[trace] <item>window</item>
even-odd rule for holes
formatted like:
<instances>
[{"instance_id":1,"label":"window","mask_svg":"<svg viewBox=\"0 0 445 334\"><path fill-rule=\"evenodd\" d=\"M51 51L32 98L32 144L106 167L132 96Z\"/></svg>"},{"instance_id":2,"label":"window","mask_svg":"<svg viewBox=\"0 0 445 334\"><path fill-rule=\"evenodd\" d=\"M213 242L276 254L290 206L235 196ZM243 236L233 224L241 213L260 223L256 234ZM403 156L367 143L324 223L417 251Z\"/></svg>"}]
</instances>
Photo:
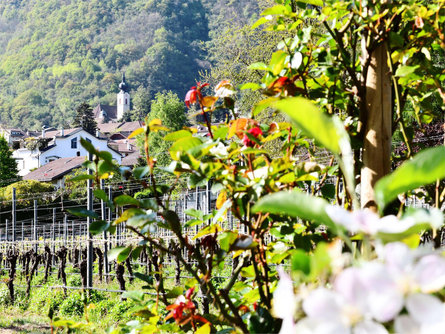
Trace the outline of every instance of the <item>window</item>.
<instances>
[{"instance_id":1,"label":"window","mask_svg":"<svg viewBox=\"0 0 445 334\"><path fill-rule=\"evenodd\" d=\"M76 149L77 147L77 138L73 138L71 141L71 147L72 149Z\"/></svg>"},{"instance_id":2,"label":"window","mask_svg":"<svg viewBox=\"0 0 445 334\"><path fill-rule=\"evenodd\" d=\"M125 100L125 105L129 104L128 103L127 97Z\"/></svg>"},{"instance_id":3,"label":"window","mask_svg":"<svg viewBox=\"0 0 445 334\"><path fill-rule=\"evenodd\" d=\"M87 142L91 143L91 140L89 138L85 138Z\"/></svg>"}]
</instances>

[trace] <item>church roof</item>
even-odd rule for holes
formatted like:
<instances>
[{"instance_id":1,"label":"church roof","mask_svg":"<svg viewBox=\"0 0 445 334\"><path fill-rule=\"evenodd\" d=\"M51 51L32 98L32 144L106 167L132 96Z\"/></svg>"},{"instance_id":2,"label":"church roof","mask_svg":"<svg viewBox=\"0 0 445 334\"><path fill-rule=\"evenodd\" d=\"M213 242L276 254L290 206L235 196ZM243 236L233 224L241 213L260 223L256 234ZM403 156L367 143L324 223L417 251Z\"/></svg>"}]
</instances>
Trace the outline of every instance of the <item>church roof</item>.
<instances>
[{"instance_id":1,"label":"church roof","mask_svg":"<svg viewBox=\"0 0 445 334\"><path fill-rule=\"evenodd\" d=\"M117 118L117 106L103 105L99 103L93 110L93 114L95 119L103 119L102 111L104 112L107 119L116 120Z\"/></svg>"}]
</instances>

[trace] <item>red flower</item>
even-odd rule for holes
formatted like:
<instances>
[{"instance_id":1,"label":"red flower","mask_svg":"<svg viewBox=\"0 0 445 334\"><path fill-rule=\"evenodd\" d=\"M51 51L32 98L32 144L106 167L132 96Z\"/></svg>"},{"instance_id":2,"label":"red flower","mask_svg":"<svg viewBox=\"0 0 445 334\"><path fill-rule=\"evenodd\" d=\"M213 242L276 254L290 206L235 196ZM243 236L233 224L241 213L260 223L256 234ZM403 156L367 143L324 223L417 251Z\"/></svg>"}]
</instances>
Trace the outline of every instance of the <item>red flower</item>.
<instances>
[{"instance_id":1,"label":"red flower","mask_svg":"<svg viewBox=\"0 0 445 334\"><path fill-rule=\"evenodd\" d=\"M262 135L263 134L262 131L259 127L254 127L247 131L247 132L253 136L253 137L258 138L258 136ZM243 141L243 144L248 147L254 147L256 143L252 140L245 134L242 141Z\"/></svg>"},{"instance_id":2,"label":"red flower","mask_svg":"<svg viewBox=\"0 0 445 334\"><path fill-rule=\"evenodd\" d=\"M176 299L175 303L167 306L166 310L170 311L165 320L172 318L174 318L177 324L181 326L191 322L193 329L195 329L195 323L198 322L205 323L209 323L209 321L198 314L196 314L197 309L195 303L191 299L194 291L193 287L186 291L185 296L181 295Z\"/></svg>"},{"instance_id":3,"label":"red flower","mask_svg":"<svg viewBox=\"0 0 445 334\"><path fill-rule=\"evenodd\" d=\"M189 300L190 300L192 295L193 295L194 289L194 287L190 288L186 291L185 298Z\"/></svg>"},{"instance_id":4,"label":"red flower","mask_svg":"<svg viewBox=\"0 0 445 334\"><path fill-rule=\"evenodd\" d=\"M193 86L187 93L185 99L185 103L188 108L190 107L190 104L194 104L201 101L203 98L201 91L202 89L210 84L206 83L205 83L201 85L200 82L197 82L197 86Z\"/></svg>"}]
</instances>

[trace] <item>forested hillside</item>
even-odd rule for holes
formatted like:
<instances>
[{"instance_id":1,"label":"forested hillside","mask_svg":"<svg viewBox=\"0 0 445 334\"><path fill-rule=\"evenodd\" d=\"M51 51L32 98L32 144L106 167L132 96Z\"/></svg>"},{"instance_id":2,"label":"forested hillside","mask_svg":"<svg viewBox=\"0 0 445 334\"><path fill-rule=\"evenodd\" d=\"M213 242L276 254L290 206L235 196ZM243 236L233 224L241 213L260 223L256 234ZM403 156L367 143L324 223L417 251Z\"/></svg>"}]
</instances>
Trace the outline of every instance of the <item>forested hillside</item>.
<instances>
[{"instance_id":1,"label":"forested hillside","mask_svg":"<svg viewBox=\"0 0 445 334\"><path fill-rule=\"evenodd\" d=\"M202 0L35 0L1 0L0 8L0 123L29 128L39 128L43 125L51 126L68 125L72 120L76 106L85 101L93 105L97 103L115 104L115 96L121 74L124 70L133 95L137 91L151 99L160 91L172 89L181 99L199 76L199 72L210 68L213 59L207 55L213 39L220 38L222 31L234 21L238 25L247 23L252 14L258 14L257 1L253 0L234 1Z\"/></svg>"}]
</instances>

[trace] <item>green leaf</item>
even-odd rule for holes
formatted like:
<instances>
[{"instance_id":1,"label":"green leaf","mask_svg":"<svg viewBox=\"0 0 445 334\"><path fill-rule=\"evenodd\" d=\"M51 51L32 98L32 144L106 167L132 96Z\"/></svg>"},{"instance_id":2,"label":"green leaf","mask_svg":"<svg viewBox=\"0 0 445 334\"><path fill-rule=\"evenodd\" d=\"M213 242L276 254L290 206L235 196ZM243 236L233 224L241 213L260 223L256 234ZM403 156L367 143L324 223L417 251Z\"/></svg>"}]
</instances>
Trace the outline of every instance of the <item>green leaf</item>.
<instances>
[{"instance_id":1,"label":"green leaf","mask_svg":"<svg viewBox=\"0 0 445 334\"><path fill-rule=\"evenodd\" d=\"M116 260L119 254L127 248L124 247L117 247L108 251L107 256L109 261L113 261Z\"/></svg>"},{"instance_id":2,"label":"green leaf","mask_svg":"<svg viewBox=\"0 0 445 334\"><path fill-rule=\"evenodd\" d=\"M138 167L134 168L133 172L133 176L137 179L141 179L147 175L150 171L150 168L148 166L144 166L142 167Z\"/></svg>"},{"instance_id":3,"label":"green leaf","mask_svg":"<svg viewBox=\"0 0 445 334\"><path fill-rule=\"evenodd\" d=\"M287 7L283 5L275 5L274 7L268 8L261 13L262 16L273 15L280 15L287 14L289 11Z\"/></svg>"},{"instance_id":4,"label":"green leaf","mask_svg":"<svg viewBox=\"0 0 445 334\"><path fill-rule=\"evenodd\" d=\"M144 246L139 246L135 248L134 248L131 254L132 259L136 261L139 257L142 251L143 247Z\"/></svg>"},{"instance_id":5,"label":"green leaf","mask_svg":"<svg viewBox=\"0 0 445 334\"><path fill-rule=\"evenodd\" d=\"M396 71L395 76L400 77L404 77L409 75L415 72L416 69L420 67L420 65L411 66L403 65L401 66L399 66Z\"/></svg>"},{"instance_id":6,"label":"green leaf","mask_svg":"<svg viewBox=\"0 0 445 334\"><path fill-rule=\"evenodd\" d=\"M106 151L100 151L99 153L98 151L98 156L102 159L110 163L112 163L113 157L112 159L112 154L110 152Z\"/></svg>"},{"instance_id":7,"label":"green leaf","mask_svg":"<svg viewBox=\"0 0 445 334\"><path fill-rule=\"evenodd\" d=\"M251 29L255 29L261 25L269 21L266 17L262 17L256 21L251 27Z\"/></svg>"},{"instance_id":8,"label":"green leaf","mask_svg":"<svg viewBox=\"0 0 445 334\"><path fill-rule=\"evenodd\" d=\"M80 140L81 145L91 154L94 155L98 155L99 152L97 151L91 142L87 140L82 137L81 136Z\"/></svg>"},{"instance_id":9,"label":"green leaf","mask_svg":"<svg viewBox=\"0 0 445 334\"><path fill-rule=\"evenodd\" d=\"M168 291L166 295L167 298L176 298L181 295L183 294L183 288L177 286Z\"/></svg>"},{"instance_id":10,"label":"green leaf","mask_svg":"<svg viewBox=\"0 0 445 334\"><path fill-rule=\"evenodd\" d=\"M224 232L218 235L218 240L222 249L227 252L228 252L231 246L235 241L236 240L238 235L236 232L230 231L224 231Z\"/></svg>"},{"instance_id":11,"label":"green leaf","mask_svg":"<svg viewBox=\"0 0 445 334\"><path fill-rule=\"evenodd\" d=\"M283 70L286 59L288 55L287 53L282 50L277 50L272 56L270 61L270 65L269 67L273 74L275 76L279 75L282 70Z\"/></svg>"},{"instance_id":12,"label":"green leaf","mask_svg":"<svg viewBox=\"0 0 445 334\"><path fill-rule=\"evenodd\" d=\"M182 229L181 228L181 224L178 216L175 211L168 210L164 212L163 213L162 215L167 222L168 222L170 229L174 232L178 234L180 234Z\"/></svg>"},{"instance_id":13,"label":"green leaf","mask_svg":"<svg viewBox=\"0 0 445 334\"><path fill-rule=\"evenodd\" d=\"M202 142L199 138L195 137L186 137L188 138L184 138L180 139L174 143L171 147L169 151L171 156L173 160L177 160L179 159L182 152L186 152L191 149L202 144Z\"/></svg>"},{"instance_id":14,"label":"green leaf","mask_svg":"<svg viewBox=\"0 0 445 334\"><path fill-rule=\"evenodd\" d=\"M324 5L323 1L321 0L301 0L297 1L299 2L312 5L320 7L323 7Z\"/></svg>"},{"instance_id":15,"label":"green leaf","mask_svg":"<svg viewBox=\"0 0 445 334\"><path fill-rule=\"evenodd\" d=\"M293 254L291 260L291 265L292 271L302 272L305 275L309 275L310 271L310 262L311 262L310 258L305 251L304 251L300 249L296 249Z\"/></svg>"},{"instance_id":16,"label":"green leaf","mask_svg":"<svg viewBox=\"0 0 445 334\"><path fill-rule=\"evenodd\" d=\"M206 227L205 227L198 232L193 238L193 240L210 234L214 234L217 232L221 231L223 229L217 224L212 224Z\"/></svg>"},{"instance_id":17,"label":"green leaf","mask_svg":"<svg viewBox=\"0 0 445 334\"><path fill-rule=\"evenodd\" d=\"M267 65L265 63L261 62L256 62L258 63L254 63L249 66L248 65L248 69L255 70L264 70L268 71L269 69Z\"/></svg>"},{"instance_id":18,"label":"green leaf","mask_svg":"<svg viewBox=\"0 0 445 334\"><path fill-rule=\"evenodd\" d=\"M318 108L313 103L303 98L297 97L278 101L273 105L279 110L287 114L300 129L309 137L313 138L319 144L332 152L340 159L339 163L346 179L349 192L354 198L356 204L355 189L353 155L348 134L341 120L336 116L329 116Z\"/></svg>"},{"instance_id":19,"label":"green leaf","mask_svg":"<svg viewBox=\"0 0 445 334\"><path fill-rule=\"evenodd\" d=\"M164 138L164 140L169 141L176 141L183 138L192 137L192 133L190 131L184 130L181 130L173 132L167 134Z\"/></svg>"},{"instance_id":20,"label":"green leaf","mask_svg":"<svg viewBox=\"0 0 445 334\"><path fill-rule=\"evenodd\" d=\"M152 214L135 215L128 219L127 221L127 225L133 227L138 228L150 223L152 223L156 221L156 214L154 213L150 213Z\"/></svg>"},{"instance_id":21,"label":"green leaf","mask_svg":"<svg viewBox=\"0 0 445 334\"><path fill-rule=\"evenodd\" d=\"M95 197L106 202L108 201L108 197L104 190L100 189L94 189L93 193Z\"/></svg>"},{"instance_id":22,"label":"green leaf","mask_svg":"<svg viewBox=\"0 0 445 334\"><path fill-rule=\"evenodd\" d=\"M145 211L138 208L130 208L126 210L115 220L115 224L117 224L126 221L132 217L137 215L141 215L145 214Z\"/></svg>"},{"instance_id":23,"label":"green leaf","mask_svg":"<svg viewBox=\"0 0 445 334\"><path fill-rule=\"evenodd\" d=\"M127 246L129 247L125 247L122 251L119 252L116 259L118 263L122 263L122 262L126 261L129 256L131 252L133 247L131 246Z\"/></svg>"},{"instance_id":24,"label":"green leaf","mask_svg":"<svg viewBox=\"0 0 445 334\"><path fill-rule=\"evenodd\" d=\"M139 291L127 291L122 294L122 298L128 298L140 303L141 302L143 302L145 294L143 292Z\"/></svg>"},{"instance_id":25,"label":"green leaf","mask_svg":"<svg viewBox=\"0 0 445 334\"><path fill-rule=\"evenodd\" d=\"M107 230L109 228L110 224L109 222L101 220L96 220L91 223L89 227L89 232L94 235L96 235Z\"/></svg>"},{"instance_id":26,"label":"green leaf","mask_svg":"<svg viewBox=\"0 0 445 334\"><path fill-rule=\"evenodd\" d=\"M139 206L139 201L128 195L124 195L121 195L113 199L115 204L120 206L129 205L134 205Z\"/></svg>"},{"instance_id":27,"label":"green leaf","mask_svg":"<svg viewBox=\"0 0 445 334\"><path fill-rule=\"evenodd\" d=\"M68 179L67 182L71 182L82 181L90 179L94 179L94 175L85 174L81 174Z\"/></svg>"},{"instance_id":28,"label":"green leaf","mask_svg":"<svg viewBox=\"0 0 445 334\"><path fill-rule=\"evenodd\" d=\"M215 139L226 139L229 131L229 128L226 126L220 126L213 132L214 138Z\"/></svg>"},{"instance_id":29,"label":"green leaf","mask_svg":"<svg viewBox=\"0 0 445 334\"><path fill-rule=\"evenodd\" d=\"M327 201L321 198L308 195L300 191L295 190L291 192L287 191L283 191L268 195L260 199L254 206L252 210L254 213L263 212L301 218L305 220L313 221L319 223L325 224L330 226L334 226L334 224L325 211L326 206L329 205Z\"/></svg>"},{"instance_id":30,"label":"green leaf","mask_svg":"<svg viewBox=\"0 0 445 334\"><path fill-rule=\"evenodd\" d=\"M84 208L70 208L72 209L67 209L68 212L73 215L80 217L88 217L95 218L95 219L99 218L98 214L96 212L88 210Z\"/></svg>"},{"instance_id":31,"label":"green leaf","mask_svg":"<svg viewBox=\"0 0 445 334\"><path fill-rule=\"evenodd\" d=\"M203 220L203 212L200 210L195 209L193 208L189 208L191 209L186 209L185 212L188 215L196 218L200 220Z\"/></svg>"},{"instance_id":32,"label":"green leaf","mask_svg":"<svg viewBox=\"0 0 445 334\"><path fill-rule=\"evenodd\" d=\"M347 134L345 130L341 131L335 123L336 117L330 117L308 100L300 97L296 97L294 98L290 98L276 102L274 106L281 111L287 114L306 135L316 140L319 144L336 154L341 154L340 142Z\"/></svg>"},{"instance_id":33,"label":"green leaf","mask_svg":"<svg viewBox=\"0 0 445 334\"><path fill-rule=\"evenodd\" d=\"M249 82L239 86L239 89L242 90L250 89L253 90L257 90L261 88L261 85L257 84L258 83L253 83Z\"/></svg>"},{"instance_id":34,"label":"green leaf","mask_svg":"<svg viewBox=\"0 0 445 334\"><path fill-rule=\"evenodd\" d=\"M279 97L269 97L269 98L262 100L255 105L252 111L252 115L255 116L257 115L264 110L269 107L276 102L279 101Z\"/></svg>"},{"instance_id":35,"label":"green leaf","mask_svg":"<svg viewBox=\"0 0 445 334\"><path fill-rule=\"evenodd\" d=\"M151 276L146 275L138 272L134 272L134 276L139 279L149 284L149 285L153 285L154 281L153 277Z\"/></svg>"},{"instance_id":36,"label":"green leaf","mask_svg":"<svg viewBox=\"0 0 445 334\"><path fill-rule=\"evenodd\" d=\"M375 189L375 199L381 211L385 206L397 197L398 195L425 185L435 182L436 180L445 178L445 146L426 149L417 154L413 159L404 163L393 172L379 180L376 184Z\"/></svg>"}]
</instances>

